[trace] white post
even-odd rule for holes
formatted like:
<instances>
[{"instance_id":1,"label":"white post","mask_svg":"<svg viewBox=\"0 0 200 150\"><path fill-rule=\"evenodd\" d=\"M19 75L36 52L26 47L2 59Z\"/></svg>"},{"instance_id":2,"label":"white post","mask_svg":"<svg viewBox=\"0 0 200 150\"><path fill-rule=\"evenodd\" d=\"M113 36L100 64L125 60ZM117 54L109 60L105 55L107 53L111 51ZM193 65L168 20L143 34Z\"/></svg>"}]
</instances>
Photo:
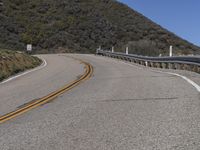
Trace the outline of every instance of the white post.
<instances>
[{"instance_id":1,"label":"white post","mask_svg":"<svg viewBox=\"0 0 200 150\"><path fill-rule=\"evenodd\" d=\"M145 61L145 66L148 67L148 63L149 62Z\"/></svg>"},{"instance_id":2,"label":"white post","mask_svg":"<svg viewBox=\"0 0 200 150\"><path fill-rule=\"evenodd\" d=\"M129 53L129 49L130 48L126 47L126 52L127 56Z\"/></svg>"},{"instance_id":3,"label":"white post","mask_svg":"<svg viewBox=\"0 0 200 150\"><path fill-rule=\"evenodd\" d=\"M97 55L100 49L101 51L101 46L98 46L100 47L96 49L96 53Z\"/></svg>"},{"instance_id":4,"label":"white post","mask_svg":"<svg viewBox=\"0 0 200 150\"><path fill-rule=\"evenodd\" d=\"M172 57L173 55L173 46L170 46L169 52L169 56Z\"/></svg>"},{"instance_id":5,"label":"white post","mask_svg":"<svg viewBox=\"0 0 200 150\"><path fill-rule=\"evenodd\" d=\"M114 47L112 47L112 53L114 53Z\"/></svg>"}]
</instances>

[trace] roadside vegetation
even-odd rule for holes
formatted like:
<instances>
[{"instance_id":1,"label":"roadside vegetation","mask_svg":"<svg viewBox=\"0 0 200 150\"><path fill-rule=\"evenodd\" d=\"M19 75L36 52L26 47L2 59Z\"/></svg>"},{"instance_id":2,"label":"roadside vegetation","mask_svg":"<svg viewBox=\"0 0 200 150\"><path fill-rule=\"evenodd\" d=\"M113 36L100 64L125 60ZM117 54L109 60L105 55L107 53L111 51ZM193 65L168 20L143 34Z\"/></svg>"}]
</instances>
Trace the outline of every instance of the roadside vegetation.
<instances>
[{"instance_id":1,"label":"roadside vegetation","mask_svg":"<svg viewBox=\"0 0 200 150\"><path fill-rule=\"evenodd\" d=\"M4 50L0 49L0 81L1 81L13 75L26 70L29 69L33 68L41 64L42 62L39 58L28 55L21 52L17 52L6 50Z\"/></svg>"}]
</instances>

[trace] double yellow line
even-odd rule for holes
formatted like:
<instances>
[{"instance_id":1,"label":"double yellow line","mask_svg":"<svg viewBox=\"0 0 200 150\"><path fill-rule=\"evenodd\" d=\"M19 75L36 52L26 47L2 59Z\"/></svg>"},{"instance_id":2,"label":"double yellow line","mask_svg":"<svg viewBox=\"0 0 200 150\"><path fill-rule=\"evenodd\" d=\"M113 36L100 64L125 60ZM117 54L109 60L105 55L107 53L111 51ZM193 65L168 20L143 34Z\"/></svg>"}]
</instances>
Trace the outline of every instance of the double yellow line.
<instances>
[{"instance_id":1,"label":"double yellow line","mask_svg":"<svg viewBox=\"0 0 200 150\"><path fill-rule=\"evenodd\" d=\"M85 65L85 73L82 75L77 79L68 84L60 89L56 91L51 93L48 95L29 104L21 108L6 114L0 117L0 124L11 119L16 117L26 112L31 110L48 102L49 102L57 97L62 94L68 91L81 83L90 78L93 72L93 67L88 63L81 60L77 59L78 60L83 64Z\"/></svg>"}]
</instances>

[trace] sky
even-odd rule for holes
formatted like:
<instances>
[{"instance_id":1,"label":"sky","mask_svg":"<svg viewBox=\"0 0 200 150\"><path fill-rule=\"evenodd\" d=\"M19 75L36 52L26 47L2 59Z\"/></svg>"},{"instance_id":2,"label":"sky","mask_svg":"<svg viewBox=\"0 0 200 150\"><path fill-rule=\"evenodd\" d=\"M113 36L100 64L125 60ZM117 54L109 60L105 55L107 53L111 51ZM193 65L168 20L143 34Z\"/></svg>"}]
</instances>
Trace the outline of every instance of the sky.
<instances>
[{"instance_id":1,"label":"sky","mask_svg":"<svg viewBox=\"0 0 200 150\"><path fill-rule=\"evenodd\" d=\"M200 46L200 0L117 0L119 1L126 4L130 7L147 17L158 24L179 36L183 38L196 45Z\"/></svg>"}]
</instances>

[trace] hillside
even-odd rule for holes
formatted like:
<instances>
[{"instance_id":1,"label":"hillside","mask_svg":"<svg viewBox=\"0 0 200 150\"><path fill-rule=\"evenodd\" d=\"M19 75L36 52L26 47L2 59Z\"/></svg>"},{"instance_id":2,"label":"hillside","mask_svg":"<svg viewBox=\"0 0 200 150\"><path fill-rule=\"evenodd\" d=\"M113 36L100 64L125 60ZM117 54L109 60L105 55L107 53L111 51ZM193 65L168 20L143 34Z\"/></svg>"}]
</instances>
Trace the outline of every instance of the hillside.
<instances>
[{"instance_id":1,"label":"hillside","mask_svg":"<svg viewBox=\"0 0 200 150\"><path fill-rule=\"evenodd\" d=\"M2 0L2 4L0 7L0 47L5 48L21 50L25 50L25 43L31 43L34 45L34 49L38 52L47 52L51 53L56 52L79 52L83 53L94 52L96 48L100 45L105 48L115 46L117 50L122 50L127 44L133 53L145 55L152 55L167 54L168 52L169 45L174 45L174 52L181 54L200 53L200 48L178 37L174 34L166 30L127 6L114 0L36 0Z\"/></svg>"},{"instance_id":2,"label":"hillside","mask_svg":"<svg viewBox=\"0 0 200 150\"><path fill-rule=\"evenodd\" d=\"M41 60L36 57L30 56L20 52L16 52L5 50L0 49L0 81L2 81L4 79L9 77L10 76L25 70L33 68L41 64Z\"/></svg>"}]
</instances>

